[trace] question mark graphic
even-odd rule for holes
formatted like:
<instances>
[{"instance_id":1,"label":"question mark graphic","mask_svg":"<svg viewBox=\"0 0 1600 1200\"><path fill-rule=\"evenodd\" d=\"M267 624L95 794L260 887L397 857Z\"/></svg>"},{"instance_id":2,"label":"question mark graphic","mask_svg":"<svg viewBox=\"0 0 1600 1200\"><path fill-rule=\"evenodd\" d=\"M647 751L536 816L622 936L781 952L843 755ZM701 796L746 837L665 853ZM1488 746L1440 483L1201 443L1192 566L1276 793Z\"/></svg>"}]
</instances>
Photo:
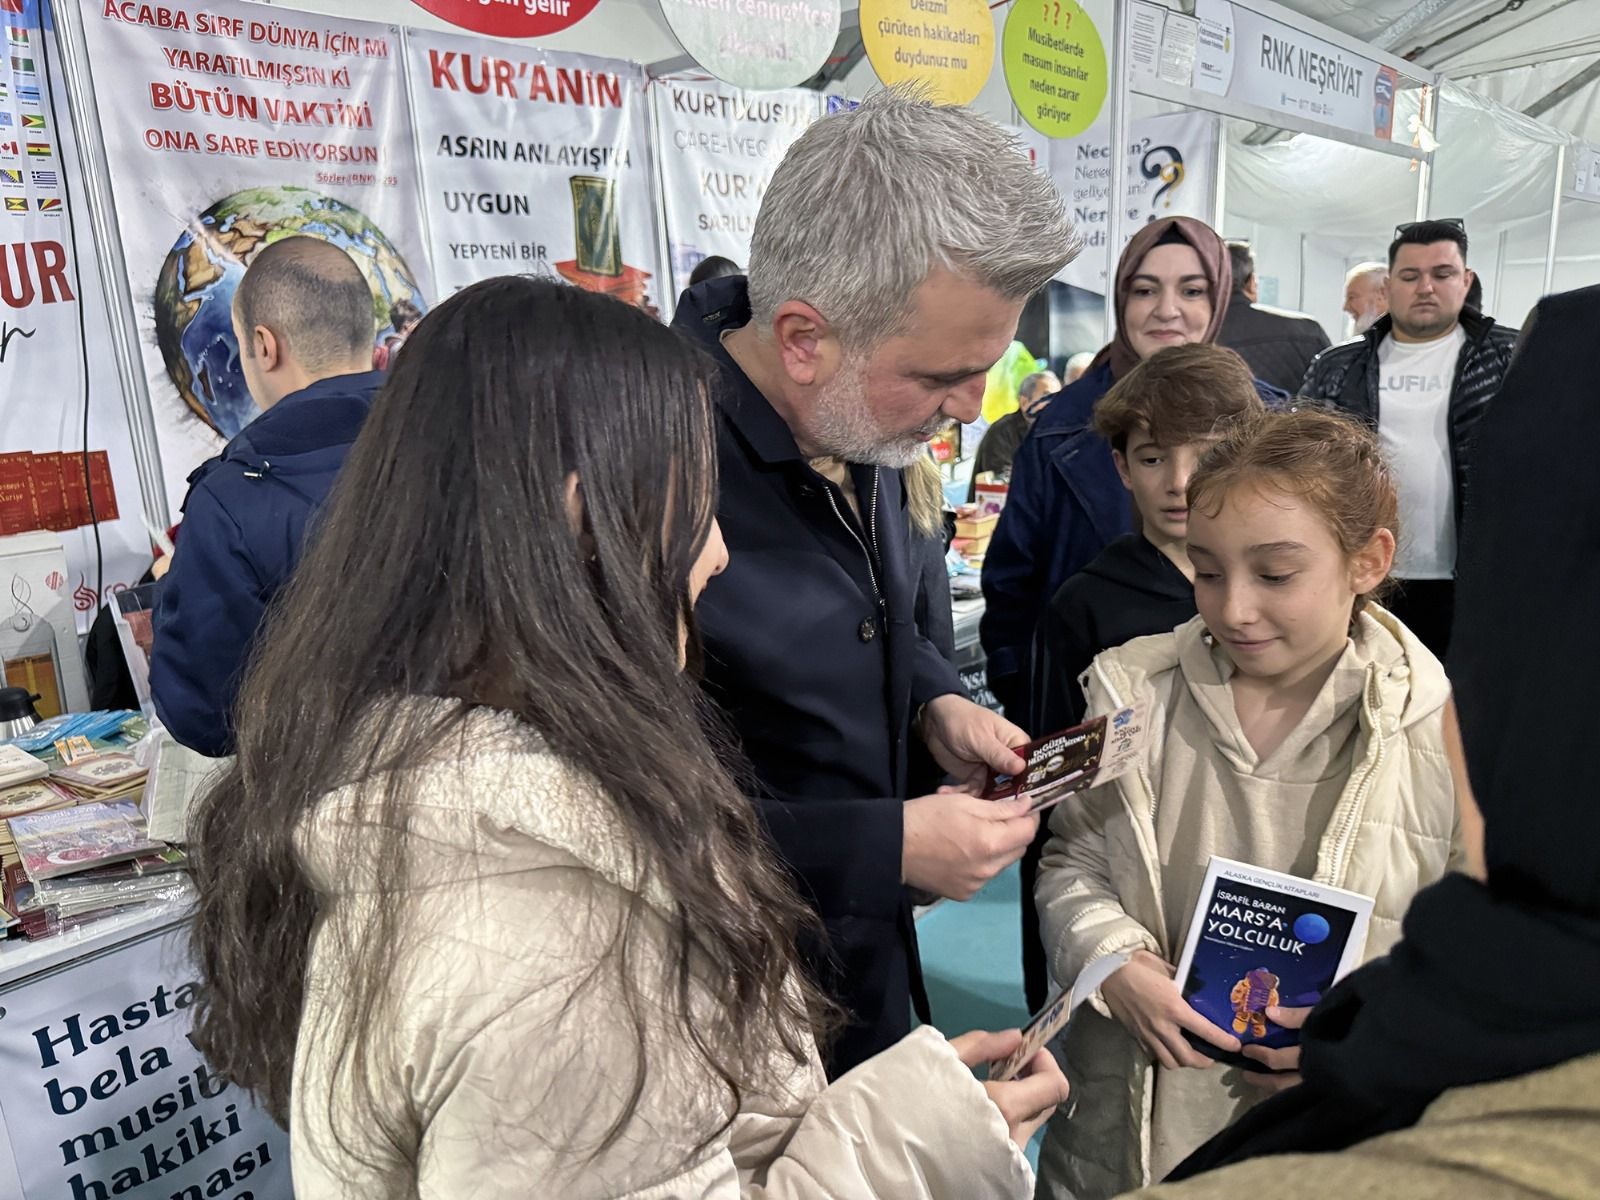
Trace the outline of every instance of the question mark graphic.
<instances>
[{"instance_id":1,"label":"question mark graphic","mask_svg":"<svg viewBox=\"0 0 1600 1200\"><path fill-rule=\"evenodd\" d=\"M1054 24L1059 24L1060 18L1060 4L1058 2L1054 4L1055 16Z\"/></svg>"},{"instance_id":2,"label":"question mark graphic","mask_svg":"<svg viewBox=\"0 0 1600 1200\"><path fill-rule=\"evenodd\" d=\"M1151 199L1151 207L1155 208L1164 196L1181 184L1185 174L1183 159L1177 148L1170 146L1157 146L1147 151L1141 160L1140 173L1148 180L1161 180L1163 185L1156 190ZM1161 155L1170 155L1169 161L1163 162L1154 161ZM1166 200L1166 207L1171 207L1171 197Z\"/></svg>"}]
</instances>

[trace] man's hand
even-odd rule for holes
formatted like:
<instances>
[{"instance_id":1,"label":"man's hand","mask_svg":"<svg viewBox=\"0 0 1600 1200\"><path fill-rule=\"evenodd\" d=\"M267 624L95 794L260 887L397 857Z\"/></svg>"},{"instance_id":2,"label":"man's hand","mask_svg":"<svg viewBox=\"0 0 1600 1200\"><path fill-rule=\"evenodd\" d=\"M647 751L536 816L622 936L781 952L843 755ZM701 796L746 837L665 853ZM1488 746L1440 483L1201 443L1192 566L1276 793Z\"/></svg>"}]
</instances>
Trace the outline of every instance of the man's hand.
<instances>
[{"instance_id":1,"label":"man's hand","mask_svg":"<svg viewBox=\"0 0 1600 1200\"><path fill-rule=\"evenodd\" d=\"M1275 1074L1266 1074L1252 1071L1243 1073L1250 1083L1268 1093L1276 1093L1299 1085L1303 1081L1299 1072L1301 1047L1297 1044L1284 1049L1272 1049L1257 1045L1246 1046L1243 1055L1268 1067ZM1298 1030L1302 1028L1312 1008L1302 1007L1289 1008L1270 1006L1264 1011L1268 1020L1285 1028Z\"/></svg>"},{"instance_id":2,"label":"man's hand","mask_svg":"<svg viewBox=\"0 0 1600 1200\"><path fill-rule=\"evenodd\" d=\"M1111 975L1101 987L1101 994L1114 1017L1130 1032L1161 1065L1169 1069L1187 1068L1206 1069L1216 1065L1215 1061L1192 1047L1183 1035L1186 1030L1221 1050L1238 1054L1241 1044L1238 1038L1228 1035L1196 1011L1184 999L1174 979L1175 968L1150 952L1142 950L1135 952L1127 964Z\"/></svg>"},{"instance_id":3,"label":"man's hand","mask_svg":"<svg viewBox=\"0 0 1600 1200\"><path fill-rule=\"evenodd\" d=\"M962 790L975 795L982 790L990 770L1005 774L1015 774L1025 768L1026 762L1013 749L1027 744L1030 739L1022 729L987 709L953 693L938 697L924 705L920 715L920 730L922 737L939 766L956 778Z\"/></svg>"},{"instance_id":4,"label":"man's hand","mask_svg":"<svg viewBox=\"0 0 1600 1200\"><path fill-rule=\"evenodd\" d=\"M957 900L967 900L1000 872L1023 855L1037 831L1039 817L1030 811L1029 800L986 801L966 794L951 792L921 797L905 802L903 821L902 881L909 886Z\"/></svg>"}]
</instances>

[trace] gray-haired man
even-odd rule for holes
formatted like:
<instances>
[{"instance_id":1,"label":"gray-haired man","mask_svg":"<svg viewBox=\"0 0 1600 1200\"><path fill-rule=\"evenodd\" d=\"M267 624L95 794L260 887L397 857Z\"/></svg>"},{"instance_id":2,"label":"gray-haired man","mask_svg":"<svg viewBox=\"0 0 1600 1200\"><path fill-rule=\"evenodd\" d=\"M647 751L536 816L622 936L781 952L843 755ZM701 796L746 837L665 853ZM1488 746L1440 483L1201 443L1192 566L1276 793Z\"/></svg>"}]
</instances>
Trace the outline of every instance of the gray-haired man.
<instances>
[{"instance_id":1,"label":"gray-haired man","mask_svg":"<svg viewBox=\"0 0 1600 1200\"><path fill-rule=\"evenodd\" d=\"M748 277L715 280L684 293L674 324L722 362L719 517L730 552L730 567L708 590L696 613L705 643L706 691L728 716L755 771L764 825L829 935L803 947L819 978L846 1007L850 1021L834 1048L830 1070L843 1071L909 1032L912 993L921 989L907 887L964 900L1023 853L1038 822L1024 807L950 794L905 798L909 742L918 736L944 767L972 785L992 768L1015 769L1024 732L966 699L959 678L913 623L916 588L900 470L925 453L924 443L945 420L972 421L979 413L987 372L1012 342L1023 304L1069 261L1077 246L1058 192L1000 128L964 108L940 106L892 91L812 126L791 148L769 184L754 230Z\"/></svg>"}]
</instances>

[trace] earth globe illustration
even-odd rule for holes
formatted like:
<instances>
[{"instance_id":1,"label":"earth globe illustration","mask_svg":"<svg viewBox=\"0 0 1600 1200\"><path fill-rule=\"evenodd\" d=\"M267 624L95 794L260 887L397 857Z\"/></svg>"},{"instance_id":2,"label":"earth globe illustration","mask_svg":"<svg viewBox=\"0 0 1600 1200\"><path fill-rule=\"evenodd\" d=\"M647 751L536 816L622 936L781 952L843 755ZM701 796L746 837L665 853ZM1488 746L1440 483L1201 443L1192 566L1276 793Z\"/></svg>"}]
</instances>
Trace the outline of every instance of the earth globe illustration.
<instances>
[{"instance_id":1,"label":"earth globe illustration","mask_svg":"<svg viewBox=\"0 0 1600 1200\"><path fill-rule=\"evenodd\" d=\"M227 196L193 218L169 252L158 275L154 298L157 342L170 377L191 413L229 440L259 413L246 388L231 320L232 299L239 281L257 253L272 242L294 236L314 236L344 249L359 266L372 289L374 344L389 330L392 306L402 298L427 311L414 276L393 243L364 213L339 200L299 186L272 186L247 189Z\"/></svg>"}]
</instances>

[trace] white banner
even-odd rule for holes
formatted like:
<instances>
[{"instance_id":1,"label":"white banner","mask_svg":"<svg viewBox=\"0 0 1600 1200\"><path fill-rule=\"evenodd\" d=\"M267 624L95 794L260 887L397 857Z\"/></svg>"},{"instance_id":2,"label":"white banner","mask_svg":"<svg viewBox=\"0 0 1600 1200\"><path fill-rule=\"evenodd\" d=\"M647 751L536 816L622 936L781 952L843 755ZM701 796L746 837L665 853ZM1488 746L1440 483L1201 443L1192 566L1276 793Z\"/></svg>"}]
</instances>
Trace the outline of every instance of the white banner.
<instances>
[{"instance_id":1,"label":"white banner","mask_svg":"<svg viewBox=\"0 0 1600 1200\"><path fill-rule=\"evenodd\" d=\"M95 89L144 354L169 501L176 514L193 467L214 454L257 413L240 372L230 313L233 290L256 251L273 240L296 233L320 237L346 249L374 286L374 347L388 333L391 305L405 299L424 309L431 290L416 183L416 165L396 29L230 0L165 0L159 7L128 0L82 0Z\"/></svg>"},{"instance_id":2,"label":"white banner","mask_svg":"<svg viewBox=\"0 0 1600 1200\"><path fill-rule=\"evenodd\" d=\"M748 93L716 82L696 83L662 80L654 88L661 148L666 220L674 297L687 287L689 275L701 260L716 254L746 265L756 215L770 178L789 147L821 113L821 94L801 89Z\"/></svg>"},{"instance_id":3,"label":"white banner","mask_svg":"<svg viewBox=\"0 0 1600 1200\"><path fill-rule=\"evenodd\" d=\"M1215 188L1216 117L1198 111L1156 116L1131 122L1125 201L1127 206L1124 230L1127 240L1144 225L1165 216L1189 216L1210 222ZM1068 204L1069 214L1084 243L1084 252L1057 277L1061 282L1105 294L1108 261L1113 265L1122 248L1109 255L1111 149L1103 123L1082 138L1055 141L1050 144L1051 174Z\"/></svg>"},{"instance_id":4,"label":"white banner","mask_svg":"<svg viewBox=\"0 0 1600 1200\"><path fill-rule=\"evenodd\" d=\"M217 1077L188 1040L197 985L185 924L22 982L0 993L0 1195L25 1200L162 1200L185 1196L253 1200L291 1200L288 1136L256 1107L247 1093Z\"/></svg>"},{"instance_id":5,"label":"white banner","mask_svg":"<svg viewBox=\"0 0 1600 1200\"><path fill-rule=\"evenodd\" d=\"M651 144L643 68L633 64L431 32L410 31L407 40L432 247L442 294L499 274L531 274L556 278L654 310L662 298L652 179Z\"/></svg>"},{"instance_id":6,"label":"white banner","mask_svg":"<svg viewBox=\"0 0 1600 1200\"><path fill-rule=\"evenodd\" d=\"M1188 34L1188 61L1193 64L1192 87L1205 92L1385 140L1391 139L1398 71L1226 0L1198 0L1194 15L1199 19L1198 40Z\"/></svg>"},{"instance_id":7,"label":"white banner","mask_svg":"<svg viewBox=\"0 0 1600 1200\"><path fill-rule=\"evenodd\" d=\"M150 564L151 552L121 383L112 358L103 351L110 338L68 107L66 87L52 28L41 29L39 0L28 0L20 12L0 12L6 54L0 65L0 260L0 535L45 528L59 533L67 555L66 591L71 594L79 631L86 630L98 607L98 588L110 593L135 583ZM93 477L94 517L99 519L99 550L83 480ZM91 454L86 472L83 450Z\"/></svg>"}]
</instances>

